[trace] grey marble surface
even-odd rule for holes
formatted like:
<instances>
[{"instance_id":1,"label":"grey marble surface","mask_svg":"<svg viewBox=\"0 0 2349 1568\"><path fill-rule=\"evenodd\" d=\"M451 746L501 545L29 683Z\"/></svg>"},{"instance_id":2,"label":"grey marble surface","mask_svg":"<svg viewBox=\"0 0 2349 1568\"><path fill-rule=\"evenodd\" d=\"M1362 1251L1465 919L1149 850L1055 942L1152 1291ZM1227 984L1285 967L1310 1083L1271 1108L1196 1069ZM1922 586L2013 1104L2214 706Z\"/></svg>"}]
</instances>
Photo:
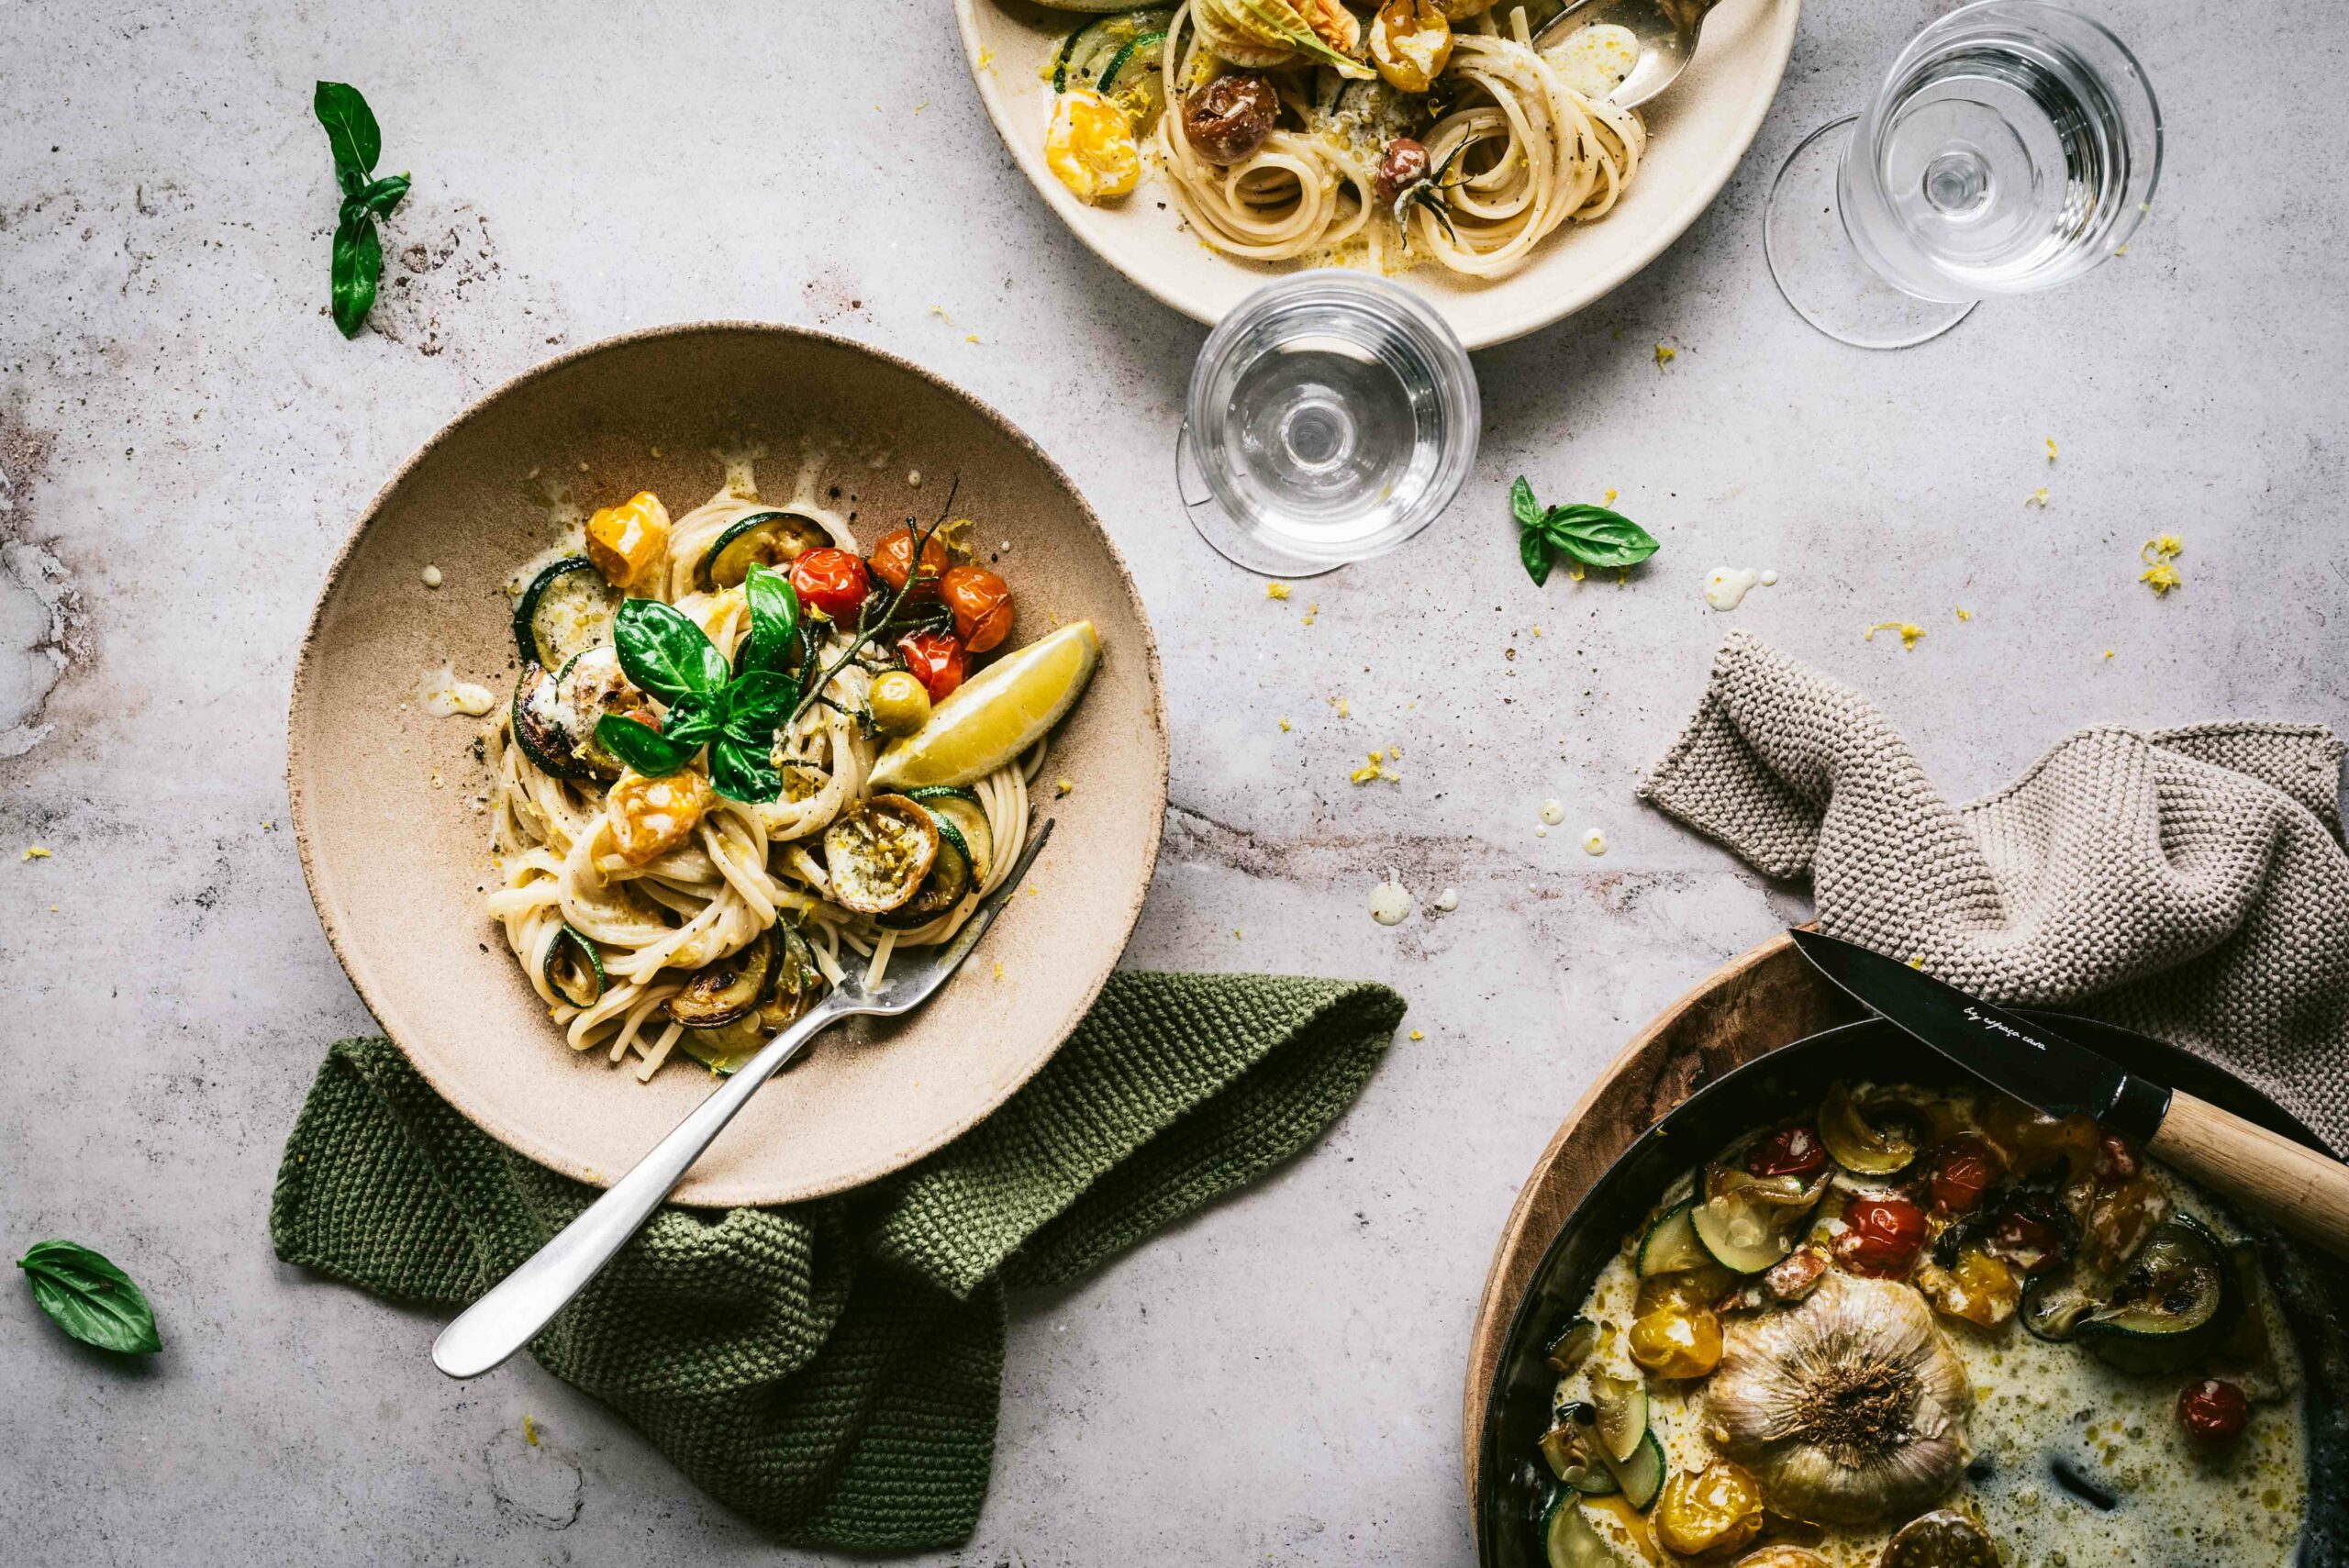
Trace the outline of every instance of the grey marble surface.
<instances>
[{"instance_id":1,"label":"grey marble surface","mask_svg":"<svg viewBox=\"0 0 2349 1568\"><path fill-rule=\"evenodd\" d=\"M1175 742L1167 847L1130 962L1370 975L1407 993L1416 1031L1312 1155L1063 1295L1018 1306L995 1490L963 1564L1468 1562L1456 1428L1464 1340L1488 1253L1518 1183L1569 1103L1639 1021L1804 907L1633 801L1731 625L1776 639L1876 695L1954 791L1990 788L2073 726L2258 716L2343 722L2348 301L2343 16L2311 0L2250 0L2235 30L2154 0L2103 4L2165 92L2171 141L2155 217L2121 261L2053 296L1995 304L1931 347L1869 356L1813 335L1774 294L1758 242L1761 196L1788 147L1859 96L1876 63L1941 6L1816 0L1779 101L1723 198L1650 271L1580 317L1477 360L1489 418L1475 476L1452 514L1408 550L1272 601L1194 538L1173 507L1168 456L1185 370L1202 335L1104 270L1031 196L977 106L940 0L815 6L17 3L0 10L0 1248L70 1234L128 1263L159 1304L170 1351L128 1373L61 1342L19 1288L0 1284L0 1556L17 1563L723 1562L788 1557L692 1488L617 1420L528 1364L452 1386L424 1358L435 1324L278 1265L264 1224L277 1152L325 1041L370 1026L315 924L284 819L282 723L298 628L350 520L399 460L481 391L558 349L647 324L738 316L823 325L920 360L994 402L1063 462L1114 528L1157 617ZM360 83L383 118L386 168L413 170L374 332L345 343L323 317L332 176L307 101L317 75ZM1620 499L1664 545L1631 584L1531 584L1514 562L1503 490L1520 471L1549 496ZM1363 901L1389 865L1422 897L1456 885L1458 913L1382 929ZM2135 582L2142 539L2181 533L2185 589L2160 602ZM1718 564L1782 572L1730 617L1698 596ZM1365 751L1400 744L1399 784L1349 786ZM1929 628L1913 652L1861 628L1899 617ZM1537 839L1536 807L1554 796L1567 822Z\"/></svg>"}]
</instances>

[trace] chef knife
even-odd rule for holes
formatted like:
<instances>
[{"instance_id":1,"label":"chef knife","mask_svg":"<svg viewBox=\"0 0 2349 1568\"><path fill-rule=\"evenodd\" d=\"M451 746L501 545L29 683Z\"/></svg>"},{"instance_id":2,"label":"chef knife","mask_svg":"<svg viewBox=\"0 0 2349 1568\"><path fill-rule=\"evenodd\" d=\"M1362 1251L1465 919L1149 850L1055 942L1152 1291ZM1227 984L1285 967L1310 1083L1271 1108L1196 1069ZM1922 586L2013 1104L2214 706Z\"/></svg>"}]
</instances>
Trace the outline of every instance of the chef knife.
<instances>
[{"instance_id":1,"label":"chef knife","mask_svg":"<svg viewBox=\"0 0 2349 1568\"><path fill-rule=\"evenodd\" d=\"M1911 965L1840 940L1798 929L1788 933L1800 951L1828 979L1893 1024L1993 1086L2055 1116L2084 1115L2143 1144L2151 1154L2339 1256L2349 1257L2349 1167L2185 1093L2126 1072L2111 1060L2047 1027L1963 993Z\"/></svg>"}]
</instances>

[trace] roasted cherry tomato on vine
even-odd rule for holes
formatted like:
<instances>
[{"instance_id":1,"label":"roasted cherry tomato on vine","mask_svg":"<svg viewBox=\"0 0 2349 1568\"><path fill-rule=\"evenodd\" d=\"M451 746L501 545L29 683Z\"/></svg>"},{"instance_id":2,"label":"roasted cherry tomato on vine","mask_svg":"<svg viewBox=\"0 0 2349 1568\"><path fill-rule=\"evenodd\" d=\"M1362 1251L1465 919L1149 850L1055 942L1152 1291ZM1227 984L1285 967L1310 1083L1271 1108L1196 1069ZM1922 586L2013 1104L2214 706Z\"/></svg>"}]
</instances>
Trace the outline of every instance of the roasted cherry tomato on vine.
<instances>
[{"instance_id":1,"label":"roasted cherry tomato on vine","mask_svg":"<svg viewBox=\"0 0 2349 1568\"><path fill-rule=\"evenodd\" d=\"M816 608L835 621L851 620L868 595L870 585L864 562L852 552L835 548L821 548L805 552L793 562L788 576L801 604Z\"/></svg>"},{"instance_id":2,"label":"roasted cherry tomato on vine","mask_svg":"<svg viewBox=\"0 0 2349 1568\"><path fill-rule=\"evenodd\" d=\"M1847 1229L1833 1239L1832 1249L1837 1261L1850 1273L1878 1278L1903 1278L1909 1273L1928 1236L1927 1213L1917 1205L1898 1198L1859 1198L1847 1207L1844 1217Z\"/></svg>"},{"instance_id":3,"label":"roasted cherry tomato on vine","mask_svg":"<svg viewBox=\"0 0 2349 1568\"><path fill-rule=\"evenodd\" d=\"M2177 1414L2180 1424L2189 1436L2202 1442L2221 1443L2242 1436L2249 1420L2249 1405L2244 1390L2232 1383L2216 1379L2205 1379L2186 1386L2178 1399Z\"/></svg>"},{"instance_id":4,"label":"roasted cherry tomato on vine","mask_svg":"<svg viewBox=\"0 0 2349 1568\"><path fill-rule=\"evenodd\" d=\"M999 575L977 566L959 565L945 570L939 589L941 599L953 613L957 634L971 653L985 652L1001 643L1011 628L1014 612L1008 586Z\"/></svg>"},{"instance_id":5,"label":"roasted cherry tomato on vine","mask_svg":"<svg viewBox=\"0 0 2349 1568\"><path fill-rule=\"evenodd\" d=\"M908 671L920 682L933 703L942 700L961 684L966 673L966 658L961 641L952 634L941 631L920 631L903 637L896 645Z\"/></svg>"},{"instance_id":6,"label":"roasted cherry tomato on vine","mask_svg":"<svg viewBox=\"0 0 2349 1568\"><path fill-rule=\"evenodd\" d=\"M914 536L910 528L902 527L882 537L869 556L872 573L894 591L906 585L913 551ZM935 592L940 579L948 568L948 551L933 533L923 544L919 576L909 597L924 597Z\"/></svg>"},{"instance_id":7,"label":"roasted cherry tomato on vine","mask_svg":"<svg viewBox=\"0 0 2349 1568\"><path fill-rule=\"evenodd\" d=\"M1808 1125L1783 1129L1758 1140L1749 1149L1743 1164L1747 1172L1756 1177L1805 1176L1820 1170L1827 1162L1828 1154L1817 1135Z\"/></svg>"},{"instance_id":8,"label":"roasted cherry tomato on vine","mask_svg":"<svg viewBox=\"0 0 2349 1568\"><path fill-rule=\"evenodd\" d=\"M1998 1150L1985 1139L1968 1134L1951 1139L1937 1151L1930 1169L1929 1185L1935 1207L1949 1214L1969 1213L1980 1205L1984 1195L2003 1174L2004 1162Z\"/></svg>"}]
</instances>

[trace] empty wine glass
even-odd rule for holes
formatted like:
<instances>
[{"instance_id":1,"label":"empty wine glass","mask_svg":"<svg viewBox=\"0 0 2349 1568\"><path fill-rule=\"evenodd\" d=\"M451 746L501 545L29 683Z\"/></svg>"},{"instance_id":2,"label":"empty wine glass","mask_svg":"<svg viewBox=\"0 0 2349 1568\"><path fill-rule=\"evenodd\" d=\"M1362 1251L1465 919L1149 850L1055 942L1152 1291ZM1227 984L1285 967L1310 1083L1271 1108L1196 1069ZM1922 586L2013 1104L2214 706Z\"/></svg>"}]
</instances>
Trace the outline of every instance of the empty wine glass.
<instances>
[{"instance_id":1,"label":"empty wine glass","mask_svg":"<svg viewBox=\"0 0 2349 1568\"><path fill-rule=\"evenodd\" d=\"M1924 341L1955 326L1983 296L2047 288L2076 277L2123 249L2150 205L2163 150L2159 106L2140 65L2117 38L2093 18L2042 0L1976 0L1932 22L1900 52L1865 111L1817 129L1789 155L1770 192L1764 239L1771 273L1789 305L1822 332L1856 347L1899 348Z\"/></svg>"},{"instance_id":2,"label":"empty wine glass","mask_svg":"<svg viewBox=\"0 0 2349 1568\"><path fill-rule=\"evenodd\" d=\"M1186 422L1177 439L1177 482L1186 514L1209 545L1240 566L1272 575L1308 577L1392 550L1434 521L1455 495L1473 463L1480 424L1478 389L1465 350L1444 320L1420 298L1381 278L1322 268L1284 277L1247 297L1210 333L1189 378Z\"/></svg>"}]
</instances>

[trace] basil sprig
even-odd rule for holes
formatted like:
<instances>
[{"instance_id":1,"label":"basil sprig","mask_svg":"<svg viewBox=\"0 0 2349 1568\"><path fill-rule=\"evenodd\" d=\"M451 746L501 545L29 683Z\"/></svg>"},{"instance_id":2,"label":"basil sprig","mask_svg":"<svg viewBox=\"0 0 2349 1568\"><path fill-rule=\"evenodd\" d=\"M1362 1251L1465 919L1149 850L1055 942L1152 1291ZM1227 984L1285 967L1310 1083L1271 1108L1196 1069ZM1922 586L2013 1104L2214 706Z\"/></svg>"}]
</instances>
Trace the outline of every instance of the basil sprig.
<instances>
[{"instance_id":1,"label":"basil sprig","mask_svg":"<svg viewBox=\"0 0 2349 1568\"><path fill-rule=\"evenodd\" d=\"M1520 528L1520 560L1535 584L1544 584L1558 555L1593 568L1627 568L1644 561L1659 550L1659 542L1633 521L1606 507L1581 503L1542 507L1535 500L1527 479L1520 475L1510 490L1511 511Z\"/></svg>"},{"instance_id":2,"label":"basil sprig","mask_svg":"<svg viewBox=\"0 0 2349 1568\"><path fill-rule=\"evenodd\" d=\"M710 780L718 793L744 803L773 801L782 794L782 778L772 759L777 733L792 717L800 699L800 683L780 667L796 646L800 606L786 576L767 567L753 566L744 583L751 622L738 674L694 620L661 600L626 599L614 619L614 646L629 680L668 706L660 729L633 717L606 714L596 722L596 741L639 773L654 778L679 772L705 746L709 747Z\"/></svg>"},{"instance_id":3,"label":"basil sprig","mask_svg":"<svg viewBox=\"0 0 2349 1568\"><path fill-rule=\"evenodd\" d=\"M100 1253L73 1242L54 1239L35 1244L17 1263L25 1273L37 1304L48 1317L72 1338L105 1350L128 1354L155 1353L162 1348L153 1312L141 1290L125 1273Z\"/></svg>"},{"instance_id":4,"label":"basil sprig","mask_svg":"<svg viewBox=\"0 0 2349 1568\"><path fill-rule=\"evenodd\" d=\"M373 114L358 90L345 83L320 82L314 86L314 113L327 131L343 198L332 246L330 304L334 321L346 338L354 337L366 321L377 294L382 269L382 247L376 221L389 215L408 191L411 182L407 173L374 178L373 172L381 151L381 132Z\"/></svg>"}]
</instances>

